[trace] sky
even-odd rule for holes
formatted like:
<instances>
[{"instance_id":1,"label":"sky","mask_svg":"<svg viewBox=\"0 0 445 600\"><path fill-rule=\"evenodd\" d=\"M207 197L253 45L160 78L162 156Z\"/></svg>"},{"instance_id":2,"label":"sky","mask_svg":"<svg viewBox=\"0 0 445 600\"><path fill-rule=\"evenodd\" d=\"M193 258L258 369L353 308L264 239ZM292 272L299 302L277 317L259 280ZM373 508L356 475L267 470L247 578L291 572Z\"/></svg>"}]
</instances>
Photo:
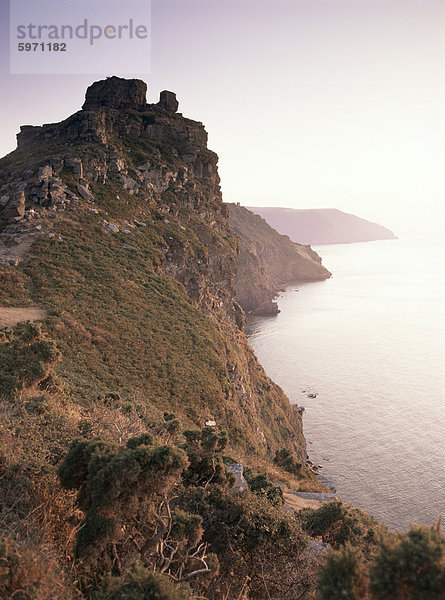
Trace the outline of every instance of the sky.
<instances>
[{"instance_id":1,"label":"sky","mask_svg":"<svg viewBox=\"0 0 445 600\"><path fill-rule=\"evenodd\" d=\"M152 0L151 21L151 71L134 73L129 60L127 77L142 77L149 85L148 100L156 103L161 89L176 91L183 115L203 122L209 134L209 146L218 153L224 200L248 205L305 208L334 207L386 225L397 232L409 227L432 223L439 229L445 225L444 201L445 197L445 2L441 0ZM87 85L114 72L77 75L10 75L9 70L9 3L1 0L0 63L1 100L0 155L15 149L15 136L21 125L60 121L81 108ZM74 1L59 0L58 4L66 2L67 18L78 18ZM55 0L39 0L39 4L49 17ZM113 2L123 18L128 18L128 3Z\"/></svg>"}]
</instances>

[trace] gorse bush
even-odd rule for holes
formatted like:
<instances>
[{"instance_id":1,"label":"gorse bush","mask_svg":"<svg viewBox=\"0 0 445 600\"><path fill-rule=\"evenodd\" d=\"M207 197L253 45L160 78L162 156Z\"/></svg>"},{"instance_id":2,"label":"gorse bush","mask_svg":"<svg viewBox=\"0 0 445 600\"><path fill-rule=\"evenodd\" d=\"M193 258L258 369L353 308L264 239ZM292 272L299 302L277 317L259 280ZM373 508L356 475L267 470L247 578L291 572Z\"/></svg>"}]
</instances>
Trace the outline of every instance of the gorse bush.
<instances>
[{"instance_id":1,"label":"gorse bush","mask_svg":"<svg viewBox=\"0 0 445 600\"><path fill-rule=\"evenodd\" d=\"M130 536L127 524L137 519L144 521L153 518L154 508L158 497L166 494L176 481L188 463L186 453L177 447L157 445L150 434L130 439L125 447L98 439L93 441L79 440L73 443L59 470L60 482L68 489L78 489L78 505L87 514L77 537L77 554L97 561L109 544L115 544Z\"/></svg>"},{"instance_id":2,"label":"gorse bush","mask_svg":"<svg viewBox=\"0 0 445 600\"><path fill-rule=\"evenodd\" d=\"M17 327L14 332L4 329L0 331L0 391L5 394L14 395L29 387L35 386L47 378L51 370L60 359L61 355L55 343L51 340L45 338L39 323L28 322Z\"/></svg>"},{"instance_id":3,"label":"gorse bush","mask_svg":"<svg viewBox=\"0 0 445 600\"><path fill-rule=\"evenodd\" d=\"M183 436L186 440L182 447L187 454L190 463L188 468L184 475L184 480L187 485L205 485L210 483L231 486L235 481L235 477L226 467L222 454L226 447L228 442L227 434L223 431L219 432L213 427L206 427L200 431L198 430L187 430L183 431Z\"/></svg>"},{"instance_id":4,"label":"gorse bush","mask_svg":"<svg viewBox=\"0 0 445 600\"><path fill-rule=\"evenodd\" d=\"M366 597L367 583L366 577L364 574L365 568L365 564L363 556L359 550L347 544L338 550L330 550L325 556L321 572L318 583L317 600L360 600Z\"/></svg>"},{"instance_id":5,"label":"gorse bush","mask_svg":"<svg viewBox=\"0 0 445 600\"><path fill-rule=\"evenodd\" d=\"M125 578L115 578L106 583L101 593L97 596L97 600L190 600L192 596L190 587L185 584L178 586L168 577L159 573L151 572L137 565Z\"/></svg>"},{"instance_id":6,"label":"gorse bush","mask_svg":"<svg viewBox=\"0 0 445 600\"><path fill-rule=\"evenodd\" d=\"M182 495L181 504L186 511L197 512L201 515L204 532L203 539L217 555L220 563L220 577L211 585L221 592L214 597L242 597L245 592L247 597L258 600L273 598L277 600L285 597L296 598L305 589L311 576L304 554L308 538L301 529L297 519L293 516L272 505L265 497L259 497L248 492L241 494L234 494L216 485L207 489L191 487Z\"/></svg>"},{"instance_id":7,"label":"gorse bush","mask_svg":"<svg viewBox=\"0 0 445 600\"><path fill-rule=\"evenodd\" d=\"M259 474L245 467L244 472L245 478L249 485L251 491L257 495L266 497L273 505L278 506L284 504L283 492L281 487L273 484L264 472Z\"/></svg>"},{"instance_id":8,"label":"gorse bush","mask_svg":"<svg viewBox=\"0 0 445 600\"><path fill-rule=\"evenodd\" d=\"M417 526L410 529L407 533L398 535L396 539L382 542L370 567L370 590L374 600L443 600L445 596L445 538L440 532L433 528Z\"/></svg>"},{"instance_id":9,"label":"gorse bush","mask_svg":"<svg viewBox=\"0 0 445 600\"><path fill-rule=\"evenodd\" d=\"M365 544L358 548L346 543L338 550L330 550L323 561L318 582L318 600L340 599L351 600L367 599L374 600L445 600L445 537L438 529L421 526L413 526L408 532L395 535L387 534L379 537L374 553L363 553L362 550L369 550Z\"/></svg>"},{"instance_id":10,"label":"gorse bush","mask_svg":"<svg viewBox=\"0 0 445 600\"><path fill-rule=\"evenodd\" d=\"M279 466L288 472L296 476L300 476L302 469L302 464L296 461L295 457L290 450L286 449L281 449L276 452L274 462Z\"/></svg>"},{"instance_id":11,"label":"gorse bush","mask_svg":"<svg viewBox=\"0 0 445 600\"><path fill-rule=\"evenodd\" d=\"M340 501L326 502L318 510L306 509L300 512L300 517L303 528L307 533L313 537L321 537L323 541L337 548L348 543L356 545L360 544L364 536L368 536L369 540L373 540L373 536L371 532L373 524L369 518L369 523L365 522L364 516L358 511L348 507Z\"/></svg>"}]
</instances>

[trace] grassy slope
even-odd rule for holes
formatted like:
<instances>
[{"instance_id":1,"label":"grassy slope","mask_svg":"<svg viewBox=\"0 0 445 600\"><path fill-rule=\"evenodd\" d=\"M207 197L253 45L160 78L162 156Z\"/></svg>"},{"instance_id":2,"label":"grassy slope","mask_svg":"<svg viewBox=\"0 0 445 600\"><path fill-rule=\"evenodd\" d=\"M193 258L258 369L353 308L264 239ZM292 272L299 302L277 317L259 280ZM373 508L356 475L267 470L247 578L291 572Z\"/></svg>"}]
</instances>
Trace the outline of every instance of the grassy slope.
<instances>
[{"instance_id":1,"label":"grassy slope","mask_svg":"<svg viewBox=\"0 0 445 600\"><path fill-rule=\"evenodd\" d=\"M18 268L0 268L0 302L11 305L39 304L50 313L44 327L61 349L63 357L58 369L75 402L88 406L108 392L119 393L124 403L136 402L174 411L186 422L200 424L211 415L228 430L233 444L245 453L270 454L291 442L303 457L305 451L300 422L281 390L267 378L250 349L243 334L220 319L205 317L189 299L183 286L162 271L167 239L186 245L193 261L207 252L191 229L171 217L167 223L144 199L128 194L117 180L109 180L106 185L93 184L97 215L86 202L61 214L48 212L41 222L44 230L53 232L56 237L41 236L32 248L27 260ZM102 216L123 226L123 219L138 219L148 223L146 228L134 228L128 233L109 234L102 225ZM133 144L137 148L139 161L148 156L143 144ZM219 245L230 249L233 242L230 238L218 240ZM63 173L63 181L72 188L75 183L68 173ZM14 164L13 155L0 162L0 168ZM58 147L48 146L45 157L61 151ZM45 148L40 147L38 157L45 156ZM125 248L121 244L130 244L133 249ZM25 158L19 153L20 163Z\"/></svg>"}]
</instances>

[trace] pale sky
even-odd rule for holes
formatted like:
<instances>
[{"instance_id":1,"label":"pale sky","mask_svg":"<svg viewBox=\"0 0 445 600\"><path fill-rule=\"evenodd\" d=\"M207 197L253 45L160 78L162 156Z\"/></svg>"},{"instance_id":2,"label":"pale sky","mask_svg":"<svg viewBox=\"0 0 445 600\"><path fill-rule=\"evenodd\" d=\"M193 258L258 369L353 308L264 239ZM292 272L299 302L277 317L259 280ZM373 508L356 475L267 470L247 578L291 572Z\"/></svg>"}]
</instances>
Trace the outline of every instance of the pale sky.
<instances>
[{"instance_id":1,"label":"pale sky","mask_svg":"<svg viewBox=\"0 0 445 600\"><path fill-rule=\"evenodd\" d=\"M127 76L141 76L149 85L149 101L157 101L160 89L176 91L183 115L203 121L209 134L209 146L219 154L224 200L248 205L281 206L300 208L335 207L381 223L399 232L407 223L429 219L444 227L445 171L445 2L441 0L152 0L152 73L133 73L129 64ZM9 76L8 51L8 3L2 0L1 116L0 155L15 148L15 136L21 124L39 124L63 119L81 107L86 87L93 81L113 72L81 76Z\"/></svg>"}]
</instances>

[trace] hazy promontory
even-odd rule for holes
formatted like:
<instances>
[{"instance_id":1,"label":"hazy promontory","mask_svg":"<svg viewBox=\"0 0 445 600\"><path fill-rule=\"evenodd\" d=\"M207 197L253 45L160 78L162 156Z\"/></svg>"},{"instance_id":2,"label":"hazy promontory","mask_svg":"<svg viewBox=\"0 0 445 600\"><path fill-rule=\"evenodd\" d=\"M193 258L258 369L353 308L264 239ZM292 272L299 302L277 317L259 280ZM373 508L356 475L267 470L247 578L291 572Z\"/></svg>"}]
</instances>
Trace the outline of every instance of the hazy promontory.
<instances>
[{"instance_id":1,"label":"hazy promontory","mask_svg":"<svg viewBox=\"0 0 445 600\"><path fill-rule=\"evenodd\" d=\"M240 242L239 262L235 281L236 293L236 299L247 312L270 313L278 312L276 303L271 302L277 292L286 285L303 282L324 280L332 275L321 263L321 257L308 246L304 246L291 241L288 236L280 234L267 223L264 219L238 204L228 204L229 210L229 225L239 238Z\"/></svg>"},{"instance_id":2,"label":"hazy promontory","mask_svg":"<svg viewBox=\"0 0 445 600\"><path fill-rule=\"evenodd\" d=\"M270 207L247 207L253 212L264 218L268 224L282 234L287 235L295 242L314 245L351 243L390 239L396 239L395 234L386 227L334 208L318 209L301 209Z\"/></svg>"}]
</instances>

